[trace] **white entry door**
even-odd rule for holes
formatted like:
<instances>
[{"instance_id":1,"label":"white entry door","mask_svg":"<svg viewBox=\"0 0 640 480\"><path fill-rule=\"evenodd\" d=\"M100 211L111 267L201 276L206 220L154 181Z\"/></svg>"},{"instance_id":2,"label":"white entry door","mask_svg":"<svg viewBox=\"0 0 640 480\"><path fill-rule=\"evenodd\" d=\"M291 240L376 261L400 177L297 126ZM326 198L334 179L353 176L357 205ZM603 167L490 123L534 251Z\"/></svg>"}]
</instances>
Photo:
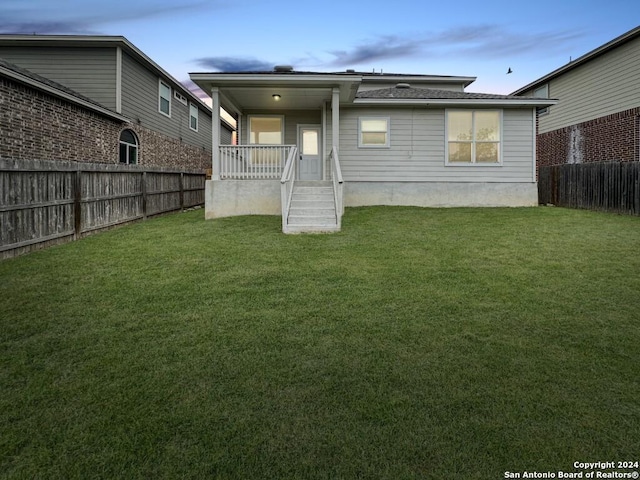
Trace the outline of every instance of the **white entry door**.
<instances>
[{"instance_id":1,"label":"white entry door","mask_svg":"<svg viewBox=\"0 0 640 480\"><path fill-rule=\"evenodd\" d=\"M320 141L321 133L321 126L304 126L300 125L298 129L299 167L299 180L322 180L322 170L321 145Z\"/></svg>"}]
</instances>

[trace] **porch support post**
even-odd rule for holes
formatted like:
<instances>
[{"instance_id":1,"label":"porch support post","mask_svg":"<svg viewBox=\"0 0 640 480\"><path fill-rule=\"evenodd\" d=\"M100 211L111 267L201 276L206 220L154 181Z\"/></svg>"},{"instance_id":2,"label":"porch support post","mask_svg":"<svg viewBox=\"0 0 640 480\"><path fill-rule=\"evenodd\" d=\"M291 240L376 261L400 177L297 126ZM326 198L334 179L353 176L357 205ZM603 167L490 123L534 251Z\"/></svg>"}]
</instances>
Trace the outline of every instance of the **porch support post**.
<instances>
[{"instance_id":1,"label":"porch support post","mask_svg":"<svg viewBox=\"0 0 640 480\"><path fill-rule=\"evenodd\" d=\"M212 105L212 180L220 180L220 125L221 121L220 114L220 99L218 87L212 87L211 91Z\"/></svg>"},{"instance_id":2,"label":"porch support post","mask_svg":"<svg viewBox=\"0 0 640 480\"><path fill-rule=\"evenodd\" d=\"M332 89L332 107L331 105L332 113L332 145L328 147L331 149L335 145L337 149L339 145L339 104L340 92L338 87Z\"/></svg>"}]
</instances>

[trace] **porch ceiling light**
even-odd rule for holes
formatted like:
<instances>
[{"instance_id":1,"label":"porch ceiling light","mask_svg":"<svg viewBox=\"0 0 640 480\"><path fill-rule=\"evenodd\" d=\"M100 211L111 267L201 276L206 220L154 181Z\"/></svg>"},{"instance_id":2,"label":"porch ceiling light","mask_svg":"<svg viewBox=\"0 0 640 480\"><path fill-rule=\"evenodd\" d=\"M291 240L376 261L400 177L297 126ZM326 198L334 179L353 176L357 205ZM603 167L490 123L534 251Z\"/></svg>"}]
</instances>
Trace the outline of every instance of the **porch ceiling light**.
<instances>
[{"instance_id":1,"label":"porch ceiling light","mask_svg":"<svg viewBox=\"0 0 640 480\"><path fill-rule=\"evenodd\" d=\"M281 97L281 95L277 94L273 94L272 97L274 100L275 101L280 101Z\"/></svg>"}]
</instances>

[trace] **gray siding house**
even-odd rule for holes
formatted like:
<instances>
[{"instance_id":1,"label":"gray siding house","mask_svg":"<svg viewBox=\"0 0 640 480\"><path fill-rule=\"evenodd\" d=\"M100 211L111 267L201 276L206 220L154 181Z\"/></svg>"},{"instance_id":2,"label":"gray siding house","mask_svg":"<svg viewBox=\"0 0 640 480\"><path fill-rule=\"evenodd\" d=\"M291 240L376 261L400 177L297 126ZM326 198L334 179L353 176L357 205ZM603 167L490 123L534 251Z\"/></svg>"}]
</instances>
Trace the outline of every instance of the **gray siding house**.
<instances>
[{"instance_id":1,"label":"gray siding house","mask_svg":"<svg viewBox=\"0 0 640 480\"><path fill-rule=\"evenodd\" d=\"M539 109L537 146L538 152L538 162L540 166L559 164L607 161L640 161L640 56L640 27L637 27L519 89L512 94L523 98L542 97L551 97L559 100L557 104Z\"/></svg>"},{"instance_id":2,"label":"gray siding house","mask_svg":"<svg viewBox=\"0 0 640 480\"><path fill-rule=\"evenodd\" d=\"M208 106L126 39L119 36L72 36L0 35L0 58L61 85L127 119L120 142L120 150L116 149L113 159L92 159L97 162L114 161L176 167L209 168L211 155L212 111ZM230 142L233 127L223 120L217 120L221 122L220 141ZM136 156L123 155L123 141L126 145L137 143Z\"/></svg>"},{"instance_id":3,"label":"gray siding house","mask_svg":"<svg viewBox=\"0 0 640 480\"><path fill-rule=\"evenodd\" d=\"M471 77L360 73L350 70L337 73L299 72L282 65L269 72L191 73L191 79L212 96L214 113L221 106L236 117L240 145L214 145L212 154L213 178L207 183L206 218L248 214L282 215L283 232L339 231L344 206L383 205L450 206L525 206L537 204L535 145L536 109L554 104L552 100L465 92L465 88L476 79ZM213 138L217 138L217 122L213 122Z\"/></svg>"}]
</instances>

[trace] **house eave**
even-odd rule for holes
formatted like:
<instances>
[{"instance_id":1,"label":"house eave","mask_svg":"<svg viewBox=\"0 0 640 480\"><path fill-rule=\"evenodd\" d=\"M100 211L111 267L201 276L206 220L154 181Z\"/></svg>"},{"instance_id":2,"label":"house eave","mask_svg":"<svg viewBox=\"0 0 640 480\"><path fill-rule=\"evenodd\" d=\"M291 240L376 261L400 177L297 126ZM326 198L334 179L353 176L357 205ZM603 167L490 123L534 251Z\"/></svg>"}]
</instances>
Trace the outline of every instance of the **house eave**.
<instances>
[{"instance_id":1,"label":"house eave","mask_svg":"<svg viewBox=\"0 0 640 480\"><path fill-rule=\"evenodd\" d=\"M14 71L10 69L0 66L0 75L4 76L23 84L69 102L88 109L99 114L124 123L130 123L130 119L101 106L85 100L60 90Z\"/></svg>"},{"instance_id":2,"label":"house eave","mask_svg":"<svg viewBox=\"0 0 640 480\"><path fill-rule=\"evenodd\" d=\"M544 107L554 105L559 101L550 99L454 99L379 99L362 98L355 99L353 103L359 105L409 105L432 106L481 106L485 107L490 106L494 106L504 108L531 107Z\"/></svg>"}]
</instances>

